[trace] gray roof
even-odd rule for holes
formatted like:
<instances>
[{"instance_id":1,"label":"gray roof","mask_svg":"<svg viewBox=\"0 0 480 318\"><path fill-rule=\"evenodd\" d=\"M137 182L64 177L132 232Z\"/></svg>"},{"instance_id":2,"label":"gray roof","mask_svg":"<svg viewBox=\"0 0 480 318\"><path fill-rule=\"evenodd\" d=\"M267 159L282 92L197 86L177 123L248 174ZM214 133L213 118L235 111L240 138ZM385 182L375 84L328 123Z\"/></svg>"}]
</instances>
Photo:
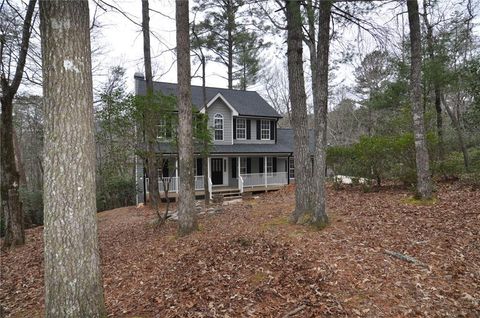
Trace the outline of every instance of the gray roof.
<instances>
[{"instance_id":1,"label":"gray roof","mask_svg":"<svg viewBox=\"0 0 480 318\"><path fill-rule=\"evenodd\" d=\"M280 118L283 117L272 107L255 91L249 91L235 90L220 88L206 87L206 96L207 103L219 93L223 96L238 113L242 116L271 117ZM154 91L160 91L164 94L177 96L177 84L161 82L154 82ZM192 104L198 109L203 108L204 102L202 86L191 85L192 97ZM146 95L146 81L141 78L137 77L135 78L138 82L136 94L139 95Z\"/></svg>"},{"instance_id":2,"label":"gray roof","mask_svg":"<svg viewBox=\"0 0 480 318\"><path fill-rule=\"evenodd\" d=\"M285 129L277 128L277 142L274 144L244 144L222 145L214 145L210 153L213 154L265 154L271 153L280 154L293 154L294 142L293 133L292 129ZM164 153L170 153L172 152L170 144L163 144L159 146ZM310 131L309 142L310 151L313 151L313 131ZM199 153L199 149L195 149L195 153Z\"/></svg>"},{"instance_id":3,"label":"gray roof","mask_svg":"<svg viewBox=\"0 0 480 318\"><path fill-rule=\"evenodd\" d=\"M220 153L224 154L235 153L293 153L293 131L290 129L277 129L277 142L274 144L244 144L222 145L214 145L212 153Z\"/></svg>"}]
</instances>

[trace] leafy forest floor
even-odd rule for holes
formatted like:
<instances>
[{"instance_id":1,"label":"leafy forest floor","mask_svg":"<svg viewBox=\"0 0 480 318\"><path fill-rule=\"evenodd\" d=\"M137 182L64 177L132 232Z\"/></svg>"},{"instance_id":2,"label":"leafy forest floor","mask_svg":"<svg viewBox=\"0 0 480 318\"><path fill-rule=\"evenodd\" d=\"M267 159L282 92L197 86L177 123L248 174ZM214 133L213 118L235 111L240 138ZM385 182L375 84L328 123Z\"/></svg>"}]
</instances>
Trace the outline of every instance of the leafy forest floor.
<instances>
[{"instance_id":1,"label":"leafy forest floor","mask_svg":"<svg viewBox=\"0 0 480 318\"><path fill-rule=\"evenodd\" d=\"M152 224L156 215L149 209L132 207L103 212L98 215L104 289L109 317L416 317L480 317L480 191L454 183L438 185L437 198L431 205L421 205L409 199L411 193L401 188L387 187L378 192L364 193L358 188L348 188L338 191L328 188L328 204L332 222L326 229L319 231L288 224L288 217L293 208L294 196L292 187L262 195L257 199L225 207L224 213L200 216L200 232L183 238L176 237L176 222L169 222L160 229ZM42 227L27 230L28 245L1 254L0 302L10 317L36 317L43 315L43 258ZM414 263L389 255L388 251L410 256L419 261Z\"/></svg>"}]
</instances>

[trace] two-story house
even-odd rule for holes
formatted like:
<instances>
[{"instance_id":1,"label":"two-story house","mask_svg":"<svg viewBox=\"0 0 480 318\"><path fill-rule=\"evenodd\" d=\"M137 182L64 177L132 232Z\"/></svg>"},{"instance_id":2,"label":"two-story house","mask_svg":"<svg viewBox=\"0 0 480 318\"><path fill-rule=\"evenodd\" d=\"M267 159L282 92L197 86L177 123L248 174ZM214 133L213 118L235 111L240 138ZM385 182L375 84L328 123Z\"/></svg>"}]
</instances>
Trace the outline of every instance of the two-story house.
<instances>
[{"instance_id":1,"label":"two-story house","mask_svg":"<svg viewBox=\"0 0 480 318\"><path fill-rule=\"evenodd\" d=\"M293 157L293 135L290 129L277 129L277 122L282 116L272 107L255 91L246 91L207 87L206 92L207 105L204 107L203 87L192 85L192 104L201 112L207 114L213 137L213 145L208 160L207 171L203 171L200 151L195 150L195 188L197 196L203 195L204 185L204 177L209 178L208 182L211 193L221 192L227 194L236 194L249 191L253 192L273 189L277 189L289 183L294 176ZM138 157L137 172L137 185L140 192L138 196L139 203L147 199L146 187L148 177L142 161ZM158 82L154 82L154 91L160 91L165 95L177 95L177 84ZM161 171L164 177L171 178L170 191L175 195L178 190L178 169L165 169ZM146 83L142 75L136 73L135 80L135 90L137 95L146 95ZM163 150L161 154L176 162L176 154ZM160 190L163 185L160 181Z\"/></svg>"}]
</instances>

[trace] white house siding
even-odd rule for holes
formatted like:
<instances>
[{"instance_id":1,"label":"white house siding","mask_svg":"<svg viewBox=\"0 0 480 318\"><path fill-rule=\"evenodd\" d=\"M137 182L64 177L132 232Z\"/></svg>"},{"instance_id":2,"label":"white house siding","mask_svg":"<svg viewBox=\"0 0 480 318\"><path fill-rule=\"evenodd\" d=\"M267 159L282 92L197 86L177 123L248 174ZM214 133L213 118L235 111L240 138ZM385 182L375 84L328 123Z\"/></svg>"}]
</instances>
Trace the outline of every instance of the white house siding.
<instances>
[{"instance_id":1,"label":"white house siding","mask_svg":"<svg viewBox=\"0 0 480 318\"><path fill-rule=\"evenodd\" d=\"M223 135L224 139L223 141L213 140L214 144L221 145L231 145L233 137L232 132L233 132L232 121L232 112L228 106L220 99L218 99L207 109L209 120L209 125L213 130L214 122L214 118L215 114L222 114L224 118L224 130Z\"/></svg>"},{"instance_id":2,"label":"white house siding","mask_svg":"<svg viewBox=\"0 0 480 318\"><path fill-rule=\"evenodd\" d=\"M241 140L237 140L239 139L234 140L234 144L275 144L275 140L261 140L257 139L257 120L262 120L260 119L246 118L247 120L250 119L251 139ZM243 117L238 117L241 118L245 118Z\"/></svg>"}]
</instances>

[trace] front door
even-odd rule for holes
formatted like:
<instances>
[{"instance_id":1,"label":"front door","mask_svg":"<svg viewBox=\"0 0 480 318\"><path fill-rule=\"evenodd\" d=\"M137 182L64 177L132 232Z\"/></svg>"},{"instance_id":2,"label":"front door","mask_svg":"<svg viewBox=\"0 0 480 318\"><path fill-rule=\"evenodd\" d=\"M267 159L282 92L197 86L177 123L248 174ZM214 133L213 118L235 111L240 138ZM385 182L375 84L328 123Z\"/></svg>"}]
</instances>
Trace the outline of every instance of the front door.
<instances>
[{"instance_id":1,"label":"front door","mask_svg":"<svg viewBox=\"0 0 480 318\"><path fill-rule=\"evenodd\" d=\"M211 172L212 184L215 185L222 185L223 183L223 159L221 158L212 158L211 161Z\"/></svg>"}]
</instances>

